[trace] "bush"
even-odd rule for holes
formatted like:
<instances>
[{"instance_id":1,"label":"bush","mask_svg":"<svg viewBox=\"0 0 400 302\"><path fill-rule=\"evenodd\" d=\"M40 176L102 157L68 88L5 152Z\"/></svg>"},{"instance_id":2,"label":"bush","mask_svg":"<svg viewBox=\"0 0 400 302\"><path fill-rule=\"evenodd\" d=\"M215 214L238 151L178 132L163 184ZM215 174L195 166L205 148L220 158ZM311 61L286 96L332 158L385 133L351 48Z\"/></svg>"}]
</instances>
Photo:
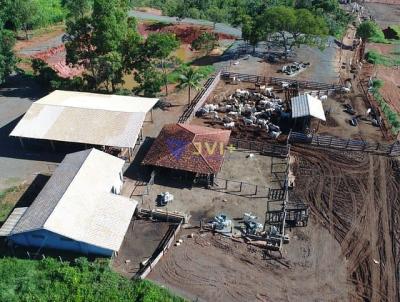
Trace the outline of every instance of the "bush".
<instances>
[{"instance_id":1,"label":"bush","mask_svg":"<svg viewBox=\"0 0 400 302\"><path fill-rule=\"evenodd\" d=\"M379 53L375 51L368 51L365 55L366 60L370 63L380 65L388 66L388 67L400 65L400 58L399 58L395 56L386 56Z\"/></svg>"}]
</instances>

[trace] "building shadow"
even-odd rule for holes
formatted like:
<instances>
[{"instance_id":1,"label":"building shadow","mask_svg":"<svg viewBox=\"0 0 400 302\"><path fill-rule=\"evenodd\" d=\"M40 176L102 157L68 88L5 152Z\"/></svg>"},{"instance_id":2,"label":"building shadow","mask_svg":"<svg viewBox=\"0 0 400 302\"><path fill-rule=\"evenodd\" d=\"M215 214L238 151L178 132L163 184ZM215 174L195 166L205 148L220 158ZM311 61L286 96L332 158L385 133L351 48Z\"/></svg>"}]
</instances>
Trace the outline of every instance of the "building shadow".
<instances>
[{"instance_id":1,"label":"building shadow","mask_svg":"<svg viewBox=\"0 0 400 302\"><path fill-rule=\"evenodd\" d=\"M23 139L23 147L18 138L9 136L9 135L18 123L22 117L21 116L0 128L0 157L20 159L41 161L56 162L60 162L68 152L52 152L50 143L48 141L44 141L31 139Z\"/></svg>"},{"instance_id":2,"label":"building shadow","mask_svg":"<svg viewBox=\"0 0 400 302\"><path fill-rule=\"evenodd\" d=\"M125 172L124 176L132 180L146 182L150 180L152 170L150 167L142 165L142 162L154 141L155 139L150 137L146 137L145 139L139 147L134 154L134 158Z\"/></svg>"}]
</instances>

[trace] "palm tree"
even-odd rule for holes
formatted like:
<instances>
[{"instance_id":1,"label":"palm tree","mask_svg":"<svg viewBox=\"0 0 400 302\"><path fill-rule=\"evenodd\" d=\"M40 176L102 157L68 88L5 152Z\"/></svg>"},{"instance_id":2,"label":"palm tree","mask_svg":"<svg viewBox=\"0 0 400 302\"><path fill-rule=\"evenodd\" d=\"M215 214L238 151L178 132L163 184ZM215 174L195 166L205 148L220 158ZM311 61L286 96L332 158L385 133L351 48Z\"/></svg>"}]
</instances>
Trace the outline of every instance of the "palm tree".
<instances>
[{"instance_id":1,"label":"palm tree","mask_svg":"<svg viewBox=\"0 0 400 302\"><path fill-rule=\"evenodd\" d=\"M183 71L183 72L179 77L179 83L178 88L188 88L188 104L190 104L191 100L191 89L193 89L198 90L199 88L200 81L204 78L204 75L196 70L192 68L188 68Z\"/></svg>"}]
</instances>

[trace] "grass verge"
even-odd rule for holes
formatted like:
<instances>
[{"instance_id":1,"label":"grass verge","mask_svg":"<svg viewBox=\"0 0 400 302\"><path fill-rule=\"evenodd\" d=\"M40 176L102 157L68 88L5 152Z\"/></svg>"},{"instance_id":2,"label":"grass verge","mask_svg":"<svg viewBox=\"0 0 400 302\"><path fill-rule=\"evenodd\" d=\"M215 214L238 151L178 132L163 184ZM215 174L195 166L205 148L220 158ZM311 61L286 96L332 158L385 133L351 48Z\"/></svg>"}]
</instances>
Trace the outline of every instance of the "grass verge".
<instances>
[{"instance_id":1,"label":"grass verge","mask_svg":"<svg viewBox=\"0 0 400 302\"><path fill-rule=\"evenodd\" d=\"M67 302L78 301L93 302L97 301L142 302L183 302L183 299L174 295L167 290L156 285L151 282L143 280L130 280L126 279L114 272L109 268L108 261L102 260L98 260L94 262L89 262L84 258L80 258L71 263L63 262L50 258L43 260L28 260L12 258L4 258L0 260L0 301L63 301Z\"/></svg>"}]
</instances>

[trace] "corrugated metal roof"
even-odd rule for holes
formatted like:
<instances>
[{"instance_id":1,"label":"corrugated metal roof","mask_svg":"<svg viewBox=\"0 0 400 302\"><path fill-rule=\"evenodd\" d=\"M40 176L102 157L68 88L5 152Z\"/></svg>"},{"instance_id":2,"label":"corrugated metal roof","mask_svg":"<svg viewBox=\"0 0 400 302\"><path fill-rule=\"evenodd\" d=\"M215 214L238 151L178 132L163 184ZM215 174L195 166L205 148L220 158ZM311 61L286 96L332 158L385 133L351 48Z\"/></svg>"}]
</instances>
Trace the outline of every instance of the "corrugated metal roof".
<instances>
[{"instance_id":1,"label":"corrugated metal roof","mask_svg":"<svg viewBox=\"0 0 400 302\"><path fill-rule=\"evenodd\" d=\"M158 99L152 99L133 97L125 97L73 92L55 91L32 105L10 135L20 137L61 141L82 143L120 147L134 147L147 113L156 103Z\"/></svg>"},{"instance_id":2,"label":"corrugated metal roof","mask_svg":"<svg viewBox=\"0 0 400 302\"><path fill-rule=\"evenodd\" d=\"M159 135L151 147L144 160L143 164L170 168L174 169L206 174L218 173L222 165L224 156L225 148L229 141L230 134L230 130L223 130L206 127L182 124L172 124L164 126Z\"/></svg>"},{"instance_id":3,"label":"corrugated metal roof","mask_svg":"<svg viewBox=\"0 0 400 302\"><path fill-rule=\"evenodd\" d=\"M158 99L156 98L150 98L127 96L111 95L69 91L56 90L36 102L37 104L70 107L89 109L123 112L139 113L137 112L147 113L157 103Z\"/></svg>"},{"instance_id":4,"label":"corrugated metal roof","mask_svg":"<svg viewBox=\"0 0 400 302\"><path fill-rule=\"evenodd\" d=\"M137 202L128 198L110 193L112 187L118 179L123 166L124 161L100 151L93 149L71 154L65 158L41 192L14 228L11 235L40 229L44 229L72 239L115 251L119 250L137 204Z\"/></svg>"},{"instance_id":5,"label":"corrugated metal roof","mask_svg":"<svg viewBox=\"0 0 400 302\"><path fill-rule=\"evenodd\" d=\"M295 97L291 98L292 114L292 118L297 118L302 117L311 116L315 117L324 121L326 120L324 111L323 106L321 100L315 98L308 94L302 95Z\"/></svg>"},{"instance_id":6,"label":"corrugated metal roof","mask_svg":"<svg viewBox=\"0 0 400 302\"><path fill-rule=\"evenodd\" d=\"M14 228L22 216L26 211L29 208L25 207L21 207L19 208L15 208L13 211L4 223L0 229L0 237L9 236L11 232Z\"/></svg>"}]
</instances>

